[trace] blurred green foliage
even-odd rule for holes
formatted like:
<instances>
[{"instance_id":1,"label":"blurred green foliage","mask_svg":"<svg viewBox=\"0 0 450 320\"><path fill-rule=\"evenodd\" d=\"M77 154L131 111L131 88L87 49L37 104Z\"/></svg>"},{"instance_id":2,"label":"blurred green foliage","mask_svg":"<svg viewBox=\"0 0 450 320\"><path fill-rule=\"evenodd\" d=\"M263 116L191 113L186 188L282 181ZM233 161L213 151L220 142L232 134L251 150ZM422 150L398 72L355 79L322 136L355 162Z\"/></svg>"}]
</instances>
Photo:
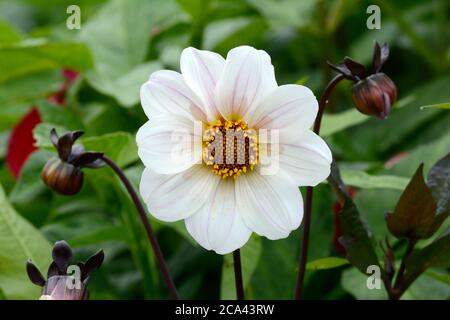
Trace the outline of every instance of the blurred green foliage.
<instances>
[{"instance_id":1,"label":"blurred green foliage","mask_svg":"<svg viewBox=\"0 0 450 320\"><path fill-rule=\"evenodd\" d=\"M338 62L348 55L364 63L370 63L373 40L389 41L392 56L383 69L397 84L400 98L388 120L382 121L361 115L352 109L350 84L344 83L335 91L324 119L322 131L342 169L344 182L358 188L355 201L364 219L368 221L377 241L389 235L384 222L384 212L393 210L402 190L421 161L425 163L425 175L433 163L450 151L450 112L444 108L419 108L436 104L448 104L450 96L449 4L444 0L359 1L355 0L93 0L0 0L0 183L0 221L0 299L37 298L38 290L25 280L25 261L30 256L45 270L51 243L61 239L67 240L81 261L102 246L106 254L105 265L93 275L90 290L92 299L132 299L168 297L134 207L121 185L108 169L86 171L86 182L82 193L70 199L51 193L40 180L39 171L52 152L47 136L49 128L86 130L83 141L87 148L105 152L122 166L137 187L143 167L137 157L134 134L147 119L139 105L139 87L153 71L164 68L178 70L180 53L184 47L191 46L216 51L223 55L234 46L248 44L265 50L271 55L279 84L300 82L310 87L318 97L332 74L325 61ZM309 266L306 279L305 298L328 299L385 298L384 290L367 290L365 277L353 267L339 260L317 260L339 255L333 246L333 208L336 198L326 184L316 189L309 255ZM183 223L165 224L151 218L179 291L184 298L234 298L232 259L216 255L197 246L185 231ZM255 237L241 250L247 298L288 299L293 296L297 267L300 231L294 231L288 239L273 241ZM34 131L40 149L28 159L18 180L13 179L5 163L7 141L12 128L32 106L37 106L44 122ZM407 291L404 298L427 299L448 299L450 295L449 277L444 269L431 269ZM75 69L81 74L66 94L66 105L60 108L45 99L63 86L62 68ZM381 30L366 29L366 7L374 2L381 7ZM66 7L75 3L81 7L81 30L66 29ZM396 253L403 252L403 243L391 238ZM404 156L398 161L385 163L399 154Z\"/></svg>"}]
</instances>

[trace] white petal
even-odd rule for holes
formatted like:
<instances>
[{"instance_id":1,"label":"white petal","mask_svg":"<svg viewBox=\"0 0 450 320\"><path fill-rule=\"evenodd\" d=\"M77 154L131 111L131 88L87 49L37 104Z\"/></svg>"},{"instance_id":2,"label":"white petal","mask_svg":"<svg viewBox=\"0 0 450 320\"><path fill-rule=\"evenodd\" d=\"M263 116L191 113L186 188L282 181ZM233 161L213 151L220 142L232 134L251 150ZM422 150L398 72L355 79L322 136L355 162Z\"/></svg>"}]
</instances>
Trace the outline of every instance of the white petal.
<instances>
[{"instance_id":1,"label":"white petal","mask_svg":"<svg viewBox=\"0 0 450 320\"><path fill-rule=\"evenodd\" d=\"M180 61L180 68L184 79L186 83L201 99L203 103L209 110L209 119L215 118L218 114L215 104L215 97L214 93L217 82L222 72L225 62L224 58L218 54L210 51L200 50L190 47L183 50Z\"/></svg>"},{"instance_id":2,"label":"white petal","mask_svg":"<svg viewBox=\"0 0 450 320\"><path fill-rule=\"evenodd\" d=\"M311 90L305 86L297 85L284 85L279 87L262 101L262 103L248 113L246 119L250 127L261 129L280 129L280 135L283 136L285 129L289 133L305 131L311 127L316 117L318 110L318 102Z\"/></svg>"},{"instance_id":3,"label":"white petal","mask_svg":"<svg viewBox=\"0 0 450 320\"><path fill-rule=\"evenodd\" d=\"M185 220L187 230L198 243L206 249L213 250L219 254L227 254L243 246L248 240L251 234L251 230L245 225L237 209L237 205L235 197L235 192L234 181L228 179L221 181L214 192L208 200L199 211Z\"/></svg>"},{"instance_id":4,"label":"white petal","mask_svg":"<svg viewBox=\"0 0 450 320\"><path fill-rule=\"evenodd\" d=\"M201 123L194 124L193 120L183 117L174 115L169 113L166 113L153 117L139 129L136 138L138 149L138 153L142 161L146 166L159 173L166 174L171 174L180 172L185 170L201 160ZM195 125L200 126L200 130L195 129Z\"/></svg>"},{"instance_id":5,"label":"white petal","mask_svg":"<svg viewBox=\"0 0 450 320\"><path fill-rule=\"evenodd\" d=\"M146 167L141 177L140 188L140 193L149 210L152 215L161 220L169 222L175 221L187 218L199 209L211 195L220 180L220 178L213 174L203 166L197 165L185 171L172 175L159 174Z\"/></svg>"},{"instance_id":6,"label":"white petal","mask_svg":"<svg viewBox=\"0 0 450 320\"><path fill-rule=\"evenodd\" d=\"M172 113L194 119L198 119L204 121L206 118L206 112L200 100L195 94L185 83L182 75L176 72L167 70L162 70L153 73L148 81L141 86L140 94L142 107L148 118L164 113Z\"/></svg>"},{"instance_id":7,"label":"white petal","mask_svg":"<svg viewBox=\"0 0 450 320\"><path fill-rule=\"evenodd\" d=\"M217 105L222 115L228 119L242 117L246 114L249 109L261 102L262 99L277 88L273 65L271 63L270 56L264 51L247 46L240 46L229 51L222 74L216 88Z\"/></svg>"},{"instance_id":8,"label":"white petal","mask_svg":"<svg viewBox=\"0 0 450 320\"><path fill-rule=\"evenodd\" d=\"M329 148L323 139L308 129L297 141L289 144L284 144L280 145L280 170L286 173L294 182L297 186L314 186L323 181L330 175L330 165L332 161L332 155Z\"/></svg>"},{"instance_id":9,"label":"white petal","mask_svg":"<svg viewBox=\"0 0 450 320\"><path fill-rule=\"evenodd\" d=\"M272 240L283 238L287 237L291 231L297 229L301 222L303 214L303 203L301 194L298 188L288 178L283 175L269 175L263 176L256 172L252 172L236 179L236 191L238 206L238 211L242 213L243 220L250 229L259 235L263 235Z\"/></svg>"}]
</instances>

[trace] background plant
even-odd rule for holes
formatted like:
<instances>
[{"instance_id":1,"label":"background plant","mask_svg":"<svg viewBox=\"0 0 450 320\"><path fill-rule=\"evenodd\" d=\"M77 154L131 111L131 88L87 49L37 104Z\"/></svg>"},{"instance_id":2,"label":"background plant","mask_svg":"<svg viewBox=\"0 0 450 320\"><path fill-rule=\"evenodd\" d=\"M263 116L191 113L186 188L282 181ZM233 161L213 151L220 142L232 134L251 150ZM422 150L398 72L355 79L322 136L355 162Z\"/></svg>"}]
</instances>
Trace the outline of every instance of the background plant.
<instances>
[{"instance_id":1,"label":"background plant","mask_svg":"<svg viewBox=\"0 0 450 320\"><path fill-rule=\"evenodd\" d=\"M146 118L139 105L139 87L152 71L164 68L177 69L181 49L190 45L224 53L234 46L248 44L264 49L272 56L280 84L296 82L308 84L318 96L334 72L324 63L340 61L346 55L366 64L370 63L373 40L390 42L391 57L382 69L397 83L399 98L388 119L383 121L360 114L352 107L350 83L342 83L334 92L322 124L321 135L326 138L339 165L343 182L353 189L353 201L362 218L370 227L377 262L382 261L384 254L379 242L387 237L398 263L406 248L405 241L390 235L383 213L393 212L408 183L422 161L424 176L428 176L430 168L450 151L449 111L439 108L419 107L450 102L448 5L445 0L423 1L375 1L382 9L382 30L367 30L365 11L370 1L272 0L145 0L75 1L82 8L82 30L69 30L65 27L66 7L74 1L21 0L0 2L0 244L0 298L38 298L40 290L28 281L24 263L30 257L42 271L50 264L51 243L65 238L74 250L76 261L103 247L106 261L91 279L90 290L92 299L169 298L142 227L125 191L109 169L86 171L83 191L75 197L68 198L54 194L41 182L39 174L47 159L54 155L48 133L54 126L59 132L81 129L87 132L80 140L87 149L103 152L120 165L136 186L143 168L137 158L134 134ZM316 187L308 258L310 262L305 284L304 298L339 299L364 298L387 298L386 290L369 290L366 286L366 276L342 259L342 249L332 235L339 236L335 206L340 202L327 185ZM180 224L165 224L151 220L180 293L184 298L235 298L232 257L215 255L196 246ZM241 251L246 298L290 299L294 292L301 228L287 239L273 242L255 236ZM423 272L401 297L415 299L447 299L450 295L448 264L442 263ZM425 250L450 226L447 219L431 237L417 242L414 248ZM16 180L9 170L23 158L27 158ZM28 158L22 152L32 148L32 128L39 148ZM421 266L415 257L411 263ZM67 75L67 69L78 71ZM442 261L449 261L448 252Z\"/></svg>"}]
</instances>

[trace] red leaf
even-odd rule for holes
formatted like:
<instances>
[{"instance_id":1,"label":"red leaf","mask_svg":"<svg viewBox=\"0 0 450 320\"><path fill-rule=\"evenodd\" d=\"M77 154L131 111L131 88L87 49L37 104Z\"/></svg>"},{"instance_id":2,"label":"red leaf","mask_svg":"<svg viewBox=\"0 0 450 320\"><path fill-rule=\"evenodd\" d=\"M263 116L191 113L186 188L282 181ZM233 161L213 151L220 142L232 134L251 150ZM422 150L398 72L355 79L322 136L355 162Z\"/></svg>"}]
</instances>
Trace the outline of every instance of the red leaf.
<instances>
[{"instance_id":1,"label":"red leaf","mask_svg":"<svg viewBox=\"0 0 450 320\"><path fill-rule=\"evenodd\" d=\"M70 82L71 82L75 81L78 76L78 72L74 70L70 69L63 69L62 72L63 76Z\"/></svg>"},{"instance_id":2,"label":"red leaf","mask_svg":"<svg viewBox=\"0 0 450 320\"><path fill-rule=\"evenodd\" d=\"M32 153L37 149L34 145L35 141L33 137L33 131L37 124L42 122L40 113L37 108L33 107L32 110L23 117L13 130L9 139L6 159L7 165L14 177L18 178L23 165L30 155ZM62 73L66 80L58 91L48 96L48 100L56 105L63 106L65 103L65 95L67 90L72 83L78 76L78 72L70 69L63 69Z\"/></svg>"},{"instance_id":3,"label":"red leaf","mask_svg":"<svg viewBox=\"0 0 450 320\"><path fill-rule=\"evenodd\" d=\"M22 166L31 154L37 149L34 145L35 141L33 135L33 130L41 121L41 117L37 108L33 107L19 122L13 129L8 142L6 162L9 169L16 179L19 177Z\"/></svg>"},{"instance_id":4,"label":"red leaf","mask_svg":"<svg viewBox=\"0 0 450 320\"><path fill-rule=\"evenodd\" d=\"M339 215L343 208L342 202L336 201L333 206L333 224L334 228L333 239L333 246L335 250L339 253L343 255L346 255L346 251L344 247L339 241L339 239L342 235L342 229L340 221ZM351 198L354 199L357 190L351 187L350 186L347 190L348 193Z\"/></svg>"}]
</instances>

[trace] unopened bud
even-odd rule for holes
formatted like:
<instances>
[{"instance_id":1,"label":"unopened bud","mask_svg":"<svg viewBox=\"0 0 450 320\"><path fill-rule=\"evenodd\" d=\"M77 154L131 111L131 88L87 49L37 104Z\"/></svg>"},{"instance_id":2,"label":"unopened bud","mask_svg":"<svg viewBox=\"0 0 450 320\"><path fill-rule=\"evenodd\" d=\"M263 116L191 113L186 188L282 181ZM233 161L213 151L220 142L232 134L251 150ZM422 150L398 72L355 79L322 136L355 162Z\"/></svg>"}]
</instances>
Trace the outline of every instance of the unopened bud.
<instances>
[{"instance_id":1,"label":"unopened bud","mask_svg":"<svg viewBox=\"0 0 450 320\"><path fill-rule=\"evenodd\" d=\"M87 300L87 292L86 287L84 283L80 283L79 287L71 285L72 281L72 276L61 276L53 276L48 279L42 291L42 295L38 300Z\"/></svg>"},{"instance_id":2,"label":"unopened bud","mask_svg":"<svg viewBox=\"0 0 450 320\"><path fill-rule=\"evenodd\" d=\"M397 90L395 84L388 76L383 73L376 73L356 83L353 87L352 98L353 102L359 111L368 115L375 115L383 119L388 118L392 104L396 101L397 95Z\"/></svg>"},{"instance_id":3,"label":"unopened bud","mask_svg":"<svg viewBox=\"0 0 450 320\"><path fill-rule=\"evenodd\" d=\"M85 262L80 262L75 265L71 265L72 251L69 245L64 241L57 241L54 246L52 252L53 261L48 269L46 280L35 264L31 260L27 260L26 269L29 278L33 284L43 287L39 300L88 300L88 293L87 286L91 273L96 270L102 265L104 258L104 253L102 249L98 251Z\"/></svg>"},{"instance_id":4,"label":"unopened bud","mask_svg":"<svg viewBox=\"0 0 450 320\"><path fill-rule=\"evenodd\" d=\"M48 161L41 172L41 176L45 184L58 193L66 195L72 195L76 194L81 190L83 183L83 175L82 168L99 168L103 166L102 153L85 151L83 145L74 143L84 132L80 131L67 132L59 138L54 128L50 133L50 139L54 146L58 152L58 158L53 158Z\"/></svg>"},{"instance_id":5,"label":"unopened bud","mask_svg":"<svg viewBox=\"0 0 450 320\"><path fill-rule=\"evenodd\" d=\"M45 184L49 186L53 190L61 194L68 195L72 195L76 194L80 191L83 184L83 173L80 168L77 167L70 163L65 162L58 158L52 158L48 160L41 173L41 176Z\"/></svg>"}]
</instances>

